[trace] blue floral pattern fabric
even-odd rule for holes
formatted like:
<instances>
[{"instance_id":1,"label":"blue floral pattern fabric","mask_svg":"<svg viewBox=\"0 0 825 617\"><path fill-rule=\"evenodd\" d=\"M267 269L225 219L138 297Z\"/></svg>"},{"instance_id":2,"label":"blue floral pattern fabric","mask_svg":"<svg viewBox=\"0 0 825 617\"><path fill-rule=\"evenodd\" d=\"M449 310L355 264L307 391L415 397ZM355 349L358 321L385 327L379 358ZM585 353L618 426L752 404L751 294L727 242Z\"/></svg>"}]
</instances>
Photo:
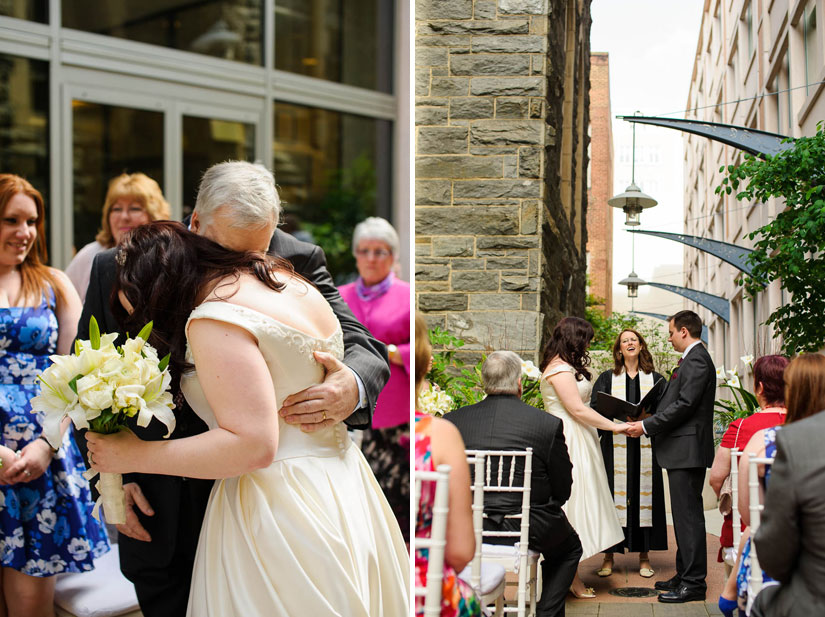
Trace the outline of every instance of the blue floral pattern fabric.
<instances>
[{"instance_id":1,"label":"blue floral pattern fabric","mask_svg":"<svg viewBox=\"0 0 825 617\"><path fill-rule=\"evenodd\" d=\"M750 587L749 579L751 575L751 558L752 538L748 538L743 549L736 582L737 586L737 598L740 615L749 615L753 599ZM765 458L776 458L776 433L783 427L779 426L764 429ZM779 583L762 571L762 588ZM770 478L772 465L766 465L764 477L762 482L765 489Z\"/></svg>"},{"instance_id":2,"label":"blue floral pattern fabric","mask_svg":"<svg viewBox=\"0 0 825 617\"><path fill-rule=\"evenodd\" d=\"M90 571L94 568L93 560L109 550L105 529L91 515L92 504L88 481L81 475L86 469L71 431L67 430L60 449L43 475L33 481L0 487L0 564L32 576L50 576L58 573ZM53 308L55 299L53 294L39 306L0 308L0 423L2 444L16 451L37 439L41 432L41 417L31 409L30 400L40 392L36 377L50 364L49 355L56 353L58 326Z\"/></svg>"}]
</instances>

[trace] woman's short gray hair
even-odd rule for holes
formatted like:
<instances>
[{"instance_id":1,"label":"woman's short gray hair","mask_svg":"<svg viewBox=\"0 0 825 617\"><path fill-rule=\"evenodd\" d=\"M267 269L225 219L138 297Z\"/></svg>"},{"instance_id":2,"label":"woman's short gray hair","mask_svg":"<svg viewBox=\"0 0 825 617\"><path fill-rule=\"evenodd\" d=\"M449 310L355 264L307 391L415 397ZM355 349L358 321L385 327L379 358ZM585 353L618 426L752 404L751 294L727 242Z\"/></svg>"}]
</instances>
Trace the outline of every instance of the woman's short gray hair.
<instances>
[{"instance_id":1,"label":"woman's short gray hair","mask_svg":"<svg viewBox=\"0 0 825 617\"><path fill-rule=\"evenodd\" d=\"M281 204L272 172L260 164L241 161L227 161L212 166L205 172L201 181L196 201L195 209L204 224L209 224L216 210L223 207L228 210L231 227L258 229L269 225L276 226L280 218Z\"/></svg>"},{"instance_id":2,"label":"woman's short gray hair","mask_svg":"<svg viewBox=\"0 0 825 617\"><path fill-rule=\"evenodd\" d=\"M484 390L488 395L501 394L518 394L522 370L521 365L521 358L515 353L511 351L495 351L488 356L482 367L481 372Z\"/></svg>"},{"instance_id":3,"label":"woman's short gray hair","mask_svg":"<svg viewBox=\"0 0 825 617\"><path fill-rule=\"evenodd\" d=\"M398 257L400 246L398 233L388 221L380 217L369 217L356 226L353 234L352 249L354 255L359 245L362 240L376 240L385 243L390 249L394 258Z\"/></svg>"}]
</instances>

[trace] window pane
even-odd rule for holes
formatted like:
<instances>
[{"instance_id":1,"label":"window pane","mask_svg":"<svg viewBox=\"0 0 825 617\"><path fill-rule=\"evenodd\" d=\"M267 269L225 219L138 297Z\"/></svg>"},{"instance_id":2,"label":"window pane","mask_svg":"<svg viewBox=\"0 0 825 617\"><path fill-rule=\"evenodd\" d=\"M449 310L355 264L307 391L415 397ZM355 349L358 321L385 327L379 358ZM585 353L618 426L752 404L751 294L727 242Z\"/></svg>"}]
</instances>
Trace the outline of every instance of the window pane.
<instances>
[{"instance_id":1,"label":"window pane","mask_svg":"<svg viewBox=\"0 0 825 617\"><path fill-rule=\"evenodd\" d=\"M0 15L33 21L41 23L48 23L48 0L5 0L0 3Z\"/></svg>"},{"instance_id":2,"label":"window pane","mask_svg":"<svg viewBox=\"0 0 825 617\"><path fill-rule=\"evenodd\" d=\"M63 26L80 30L258 65L262 64L262 0L204 0L197 2L186 0L158 0L150 2L127 1L97 3L92 11L87 0L62 0Z\"/></svg>"},{"instance_id":3,"label":"window pane","mask_svg":"<svg viewBox=\"0 0 825 617\"><path fill-rule=\"evenodd\" d=\"M274 123L273 168L284 206L286 230L320 245L326 253L329 269L338 284L354 277L355 263L351 253L351 237L354 226L368 216L375 215L390 219L391 153L391 122L303 106L276 102Z\"/></svg>"},{"instance_id":4,"label":"window pane","mask_svg":"<svg viewBox=\"0 0 825 617\"><path fill-rule=\"evenodd\" d=\"M73 112L73 171L74 231L73 240L76 251L93 241L100 228L102 208L109 182L114 177L123 173L141 172L157 181L160 186L164 187L163 166L163 113L78 101L72 101Z\"/></svg>"},{"instance_id":5,"label":"window pane","mask_svg":"<svg viewBox=\"0 0 825 617\"><path fill-rule=\"evenodd\" d=\"M0 171L19 175L26 178L44 196L47 212L50 207L48 139L48 107L49 95L48 62L39 61L0 54ZM46 220L47 236L49 231L49 216Z\"/></svg>"},{"instance_id":6,"label":"window pane","mask_svg":"<svg viewBox=\"0 0 825 617\"><path fill-rule=\"evenodd\" d=\"M393 33L394 21L392 2L380 0L275 0L275 67L282 70L384 92L392 92Z\"/></svg>"},{"instance_id":7,"label":"window pane","mask_svg":"<svg viewBox=\"0 0 825 617\"><path fill-rule=\"evenodd\" d=\"M253 125L230 121L184 116L183 122L183 216L190 214L194 207L198 188L203 173L212 165L228 160L254 160L255 146L254 140L255 130Z\"/></svg>"}]
</instances>

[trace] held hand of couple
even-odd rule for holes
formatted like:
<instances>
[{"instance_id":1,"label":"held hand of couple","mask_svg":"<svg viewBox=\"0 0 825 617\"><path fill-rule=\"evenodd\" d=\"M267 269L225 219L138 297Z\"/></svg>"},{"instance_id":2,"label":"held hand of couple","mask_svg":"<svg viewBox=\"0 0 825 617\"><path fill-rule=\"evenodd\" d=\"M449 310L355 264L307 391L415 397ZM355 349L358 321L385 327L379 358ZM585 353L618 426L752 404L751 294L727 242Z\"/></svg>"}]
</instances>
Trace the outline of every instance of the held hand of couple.
<instances>
[{"instance_id":1,"label":"held hand of couple","mask_svg":"<svg viewBox=\"0 0 825 617\"><path fill-rule=\"evenodd\" d=\"M642 426L642 422L641 421L637 422L631 422L627 424L626 434L630 437L636 438L640 437L645 434Z\"/></svg>"},{"instance_id":2,"label":"held hand of couple","mask_svg":"<svg viewBox=\"0 0 825 617\"><path fill-rule=\"evenodd\" d=\"M116 433L105 435L88 431L86 437L88 452L88 461L91 468L99 472L124 473L137 471L137 463L140 458L138 450L142 441L129 430L122 430Z\"/></svg>"},{"instance_id":3,"label":"held hand of couple","mask_svg":"<svg viewBox=\"0 0 825 617\"><path fill-rule=\"evenodd\" d=\"M119 532L127 536L140 541L151 542L151 536L141 523L134 508L136 507L145 515L150 516L154 516L154 511L137 483L131 482L123 484L126 501L126 523L116 525Z\"/></svg>"},{"instance_id":4,"label":"held hand of couple","mask_svg":"<svg viewBox=\"0 0 825 617\"><path fill-rule=\"evenodd\" d=\"M303 431L312 432L339 422L348 417L358 407L359 397L358 386L353 373L342 363L329 353L317 351L313 353L316 360L326 368L326 375L323 382L287 397L279 413L288 424L300 424Z\"/></svg>"}]
</instances>

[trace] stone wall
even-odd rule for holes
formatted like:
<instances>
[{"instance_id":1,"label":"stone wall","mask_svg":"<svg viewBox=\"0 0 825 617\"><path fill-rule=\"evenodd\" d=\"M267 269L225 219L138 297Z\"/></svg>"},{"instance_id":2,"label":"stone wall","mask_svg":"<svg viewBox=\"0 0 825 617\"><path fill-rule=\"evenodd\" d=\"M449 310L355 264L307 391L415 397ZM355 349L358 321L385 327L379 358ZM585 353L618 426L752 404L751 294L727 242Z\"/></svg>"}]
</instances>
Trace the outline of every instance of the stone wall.
<instances>
[{"instance_id":1,"label":"stone wall","mask_svg":"<svg viewBox=\"0 0 825 617\"><path fill-rule=\"evenodd\" d=\"M583 315L585 298L586 192L585 185L589 64L589 0L416 0L416 186L416 290L418 307L425 313L431 326L438 325L466 340L466 355L475 356L486 350L507 348L535 361L548 331L562 315Z\"/></svg>"}]
</instances>

